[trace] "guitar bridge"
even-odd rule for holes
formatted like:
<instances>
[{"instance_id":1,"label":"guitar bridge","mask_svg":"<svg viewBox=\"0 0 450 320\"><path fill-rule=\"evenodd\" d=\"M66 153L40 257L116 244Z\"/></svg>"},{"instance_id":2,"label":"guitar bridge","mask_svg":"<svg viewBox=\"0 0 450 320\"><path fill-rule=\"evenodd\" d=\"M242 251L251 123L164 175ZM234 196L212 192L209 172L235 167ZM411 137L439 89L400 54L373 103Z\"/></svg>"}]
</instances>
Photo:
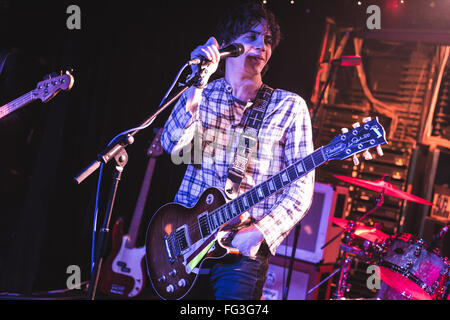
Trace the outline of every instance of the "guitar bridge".
<instances>
[{"instance_id":1,"label":"guitar bridge","mask_svg":"<svg viewBox=\"0 0 450 320\"><path fill-rule=\"evenodd\" d=\"M170 235L166 236L164 236L164 244L166 252L168 257L169 263L173 263L176 261L177 251L179 251L175 246L174 236L172 232Z\"/></svg>"}]
</instances>

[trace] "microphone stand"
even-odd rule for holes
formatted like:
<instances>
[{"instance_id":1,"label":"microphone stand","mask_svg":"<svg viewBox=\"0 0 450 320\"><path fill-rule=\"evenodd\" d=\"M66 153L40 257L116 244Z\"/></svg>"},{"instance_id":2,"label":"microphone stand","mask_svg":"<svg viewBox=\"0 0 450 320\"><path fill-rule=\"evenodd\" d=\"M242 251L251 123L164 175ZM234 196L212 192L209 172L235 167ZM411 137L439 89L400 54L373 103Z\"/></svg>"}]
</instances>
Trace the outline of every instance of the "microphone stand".
<instances>
[{"instance_id":1,"label":"microphone stand","mask_svg":"<svg viewBox=\"0 0 450 320\"><path fill-rule=\"evenodd\" d=\"M290 259L287 278L282 300L287 300L293 268L293 263L295 259L295 254L297 246L297 243L299 236L301 228L301 223L299 222L296 226L294 232L294 241ZM317 135L318 128L314 124L316 115L327 88L330 82L336 68L335 64L331 64L330 71L327 78L318 100L312 112L311 121L313 128L313 139L315 139Z\"/></svg>"},{"instance_id":2,"label":"microphone stand","mask_svg":"<svg viewBox=\"0 0 450 320\"><path fill-rule=\"evenodd\" d=\"M119 182L125 167L128 161L128 155L125 148L134 142L134 136L145 126L153 122L160 113L164 111L167 107L173 103L188 89L199 82L203 77L198 71L194 76L189 79L182 89L169 100L162 105L159 110L149 117L132 132L129 134L120 136L110 143L110 144L103 152L98 155L97 159L80 172L74 179L79 184L100 167L101 163L107 164L113 158L116 162L115 171L113 175L113 182L109 196L107 207L102 228L98 236L98 244L94 258L94 264L91 273L91 279L89 284L88 297L89 300L94 300L98 284L101 267L104 259L110 232L109 227Z\"/></svg>"}]
</instances>

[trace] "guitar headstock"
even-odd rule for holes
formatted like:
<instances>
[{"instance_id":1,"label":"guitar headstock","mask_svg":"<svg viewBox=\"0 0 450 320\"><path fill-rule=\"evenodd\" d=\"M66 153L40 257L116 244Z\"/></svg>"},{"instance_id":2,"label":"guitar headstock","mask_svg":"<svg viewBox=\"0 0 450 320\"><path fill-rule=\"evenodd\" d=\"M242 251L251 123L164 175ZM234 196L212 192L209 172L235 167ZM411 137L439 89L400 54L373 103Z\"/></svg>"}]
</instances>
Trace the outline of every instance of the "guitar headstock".
<instances>
[{"instance_id":1,"label":"guitar headstock","mask_svg":"<svg viewBox=\"0 0 450 320\"><path fill-rule=\"evenodd\" d=\"M34 97L38 98L43 102L47 102L57 94L60 90L66 91L71 89L74 83L74 79L72 75L67 71L66 73L61 75L52 77L43 81L39 82L33 92Z\"/></svg>"},{"instance_id":2,"label":"guitar headstock","mask_svg":"<svg viewBox=\"0 0 450 320\"><path fill-rule=\"evenodd\" d=\"M355 123L352 130L342 129L343 133L333 139L328 145L324 147L324 151L328 160L338 159L336 160L343 160L353 156L355 164L359 163L357 160L356 155L363 152L366 159L371 159L371 155L368 150L375 147L379 155L382 156L381 144L387 144L386 133L382 125L378 122L378 118L376 117L373 119L369 118L365 118L362 125Z\"/></svg>"},{"instance_id":3,"label":"guitar headstock","mask_svg":"<svg viewBox=\"0 0 450 320\"><path fill-rule=\"evenodd\" d=\"M151 157L155 157L155 158L163 154L163 149L161 145L161 138L163 130L163 128L160 128L156 133L155 137L153 139L152 143L151 143L149 148L147 151L147 155Z\"/></svg>"}]
</instances>

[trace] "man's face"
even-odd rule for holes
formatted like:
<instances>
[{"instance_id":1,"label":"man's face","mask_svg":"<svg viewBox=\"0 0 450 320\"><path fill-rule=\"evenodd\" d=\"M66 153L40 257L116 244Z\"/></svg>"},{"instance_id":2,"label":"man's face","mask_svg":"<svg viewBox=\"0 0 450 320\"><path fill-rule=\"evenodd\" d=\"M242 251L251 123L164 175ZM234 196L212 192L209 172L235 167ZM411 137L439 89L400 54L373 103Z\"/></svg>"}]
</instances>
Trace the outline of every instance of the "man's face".
<instances>
[{"instance_id":1,"label":"man's face","mask_svg":"<svg viewBox=\"0 0 450 320\"><path fill-rule=\"evenodd\" d=\"M255 25L247 32L241 35L232 42L234 42L243 44L245 49L243 54L241 56L227 59L227 68L231 67L234 70L240 70L247 74L251 75L260 74L271 56L272 52L272 36L270 30L268 29L266 21L263 18L259 23Z\"/></svg>"}]
</instances>

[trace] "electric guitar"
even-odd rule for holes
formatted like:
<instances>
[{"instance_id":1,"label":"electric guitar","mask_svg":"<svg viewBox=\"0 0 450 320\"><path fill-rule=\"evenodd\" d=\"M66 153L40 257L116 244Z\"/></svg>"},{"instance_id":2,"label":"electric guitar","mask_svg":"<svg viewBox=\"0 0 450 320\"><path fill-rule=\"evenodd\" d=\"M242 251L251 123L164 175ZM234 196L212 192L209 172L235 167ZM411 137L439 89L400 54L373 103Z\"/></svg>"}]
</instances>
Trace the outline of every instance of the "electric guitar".
<instances>
[{"instance_id":1,"label":"electric guitar","mask_svg":"<svg viewBox=\"0 0 450 320\"><path fill-rule=\"evenodd\" d=\"M144 210L156 162L156 158L163 153L160 141L163 129L159 129L150 146L147 152L149 159L138 199L128 233L124 235L123 228L124 222L122 218L118 219L113 227L112 236L111 252L102 266L99 288L105 294L115 296L131 298L140 294L145 286L145 247L136 247L136 243L139 231L139 227Z\"/></svg>"},{"instance_id":2,"label":"electric guitar","mask_svg":"<svg viewBox=\"0 0 450 320\"><path fill-rule=\"evenodd\" d=\"M330 160L343 160L364 151L369 159L368 149L375 147L381 156L382 152L380 145L387 143L384 129L376 119L365 118L363 124L355 123L352 130L343 129L343 133L332 140L328 145L318 148L311 154L291 165L262 183L256 186L232 200L227 202L223 192L216 188L208 188L203 192L195 206L191 208L175 203L170 203L163 206L154 214L148 226L146 237L146 252L147 270L152 286L162 299L181 299L190 291L202 269L203 263L223 258L229 254L240 253L237 249L229 247L222 242L228 233L227 230L240 223L244 218L248 209L284 188L301 177Z\"/></svg>"},{"instance_id":3,"label":"electric guitar","mask_svg":"<svg viewBox=\"0 0 450 320\"><path fill-rule=\"evenodd\" d=\"M55 96L60 90L67 91L71 89L74 83L74 79L72 75L66 70L66 74L62 74L59 76L51 77L38 83L35 89L25 94L1 107L0 108L0 119L20 108L34 101L40 99L43 103L47 102Z\"/></svg>"}]
</instances>

